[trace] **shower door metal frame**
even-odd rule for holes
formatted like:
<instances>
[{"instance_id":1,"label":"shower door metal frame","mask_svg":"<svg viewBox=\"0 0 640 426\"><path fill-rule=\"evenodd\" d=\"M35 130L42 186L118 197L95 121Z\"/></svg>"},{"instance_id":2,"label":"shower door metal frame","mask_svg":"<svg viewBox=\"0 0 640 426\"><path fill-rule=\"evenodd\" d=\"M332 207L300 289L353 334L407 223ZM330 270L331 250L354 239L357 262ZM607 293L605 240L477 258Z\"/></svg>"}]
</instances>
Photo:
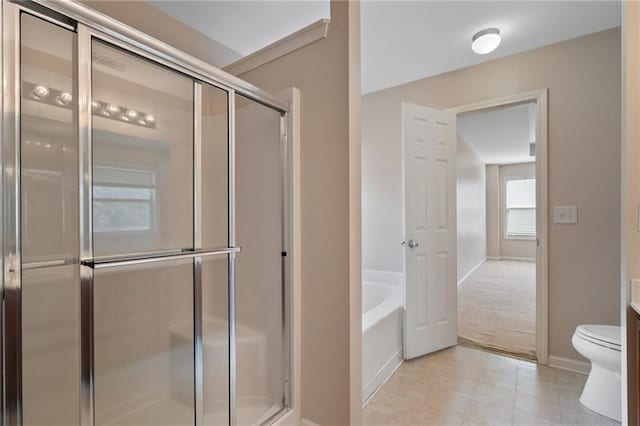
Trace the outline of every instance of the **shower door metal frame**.
<instances>
[{"instance_id":1,"label":"shower door metal frame","mask_svg":"<svg viewBox=\"0 0 640 426\"><path fill-rule=\"evenodd\" d=\"M236 425L236 342L235 257L240 251L235 240L235 96L240 95L277 111L280 115L282 170L282 316L284 377L283 378L283 409L266 421L271 424L291 409L289 370L291 362L291 308L288 301L291 290L291 253L288 247L290 239L288 161L286 129L289 111L288 103L256 87L93 10L73 0L42 0L22 1L0 0L2 16L2 78L4 85L1 153L2 167L2 258L3 267L2 284L3 302L0 306L2 325L1 344L3 376L1 389L2 403L2 423L6 425L22 425L21 270L20 217L21 213L20 162L20 14L25 12L77 33L74 55L77 61L79 194L79 217L80 245L77 262L80 269L81 326L80 331L81 362L80 405L79 419L82 426L94 425L93 306L93 275L95 269L189 258L193 259L194 287L194 423L199 426L203 420L203 360L201 303L202 287L202 258L210 256L224 256L228 257L229 373L229 424ZM92 235L92 171L91 44L95 38L192 78L194 90L194 232L193 251L172 253L158 253L142 257L114 258L94 258ZM228 104L228 246L209 250L201 248L201 165L199 161L202 141L200 109L203 83L227 92Z\"/></svg>"}]
</instances>

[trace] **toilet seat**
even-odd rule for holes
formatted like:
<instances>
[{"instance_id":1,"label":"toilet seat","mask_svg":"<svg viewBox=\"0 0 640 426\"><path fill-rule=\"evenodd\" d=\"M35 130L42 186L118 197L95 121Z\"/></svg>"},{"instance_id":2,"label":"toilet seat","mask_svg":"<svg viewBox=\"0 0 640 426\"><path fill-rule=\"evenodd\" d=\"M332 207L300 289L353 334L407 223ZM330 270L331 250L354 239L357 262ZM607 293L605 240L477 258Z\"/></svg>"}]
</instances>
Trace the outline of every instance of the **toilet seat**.
<instances>
[{"instance_id":1,"label":"toilet seat","mask_svg":"<svg viewBox=\"0 0 640 426\"><path fill-rule=\"evenodd\" d=\"M619 352L621 351L621 340L620 327L603 325L581 325L577 327L575 334L580 338L588 342Z\"/></svg>"}]
</instances>

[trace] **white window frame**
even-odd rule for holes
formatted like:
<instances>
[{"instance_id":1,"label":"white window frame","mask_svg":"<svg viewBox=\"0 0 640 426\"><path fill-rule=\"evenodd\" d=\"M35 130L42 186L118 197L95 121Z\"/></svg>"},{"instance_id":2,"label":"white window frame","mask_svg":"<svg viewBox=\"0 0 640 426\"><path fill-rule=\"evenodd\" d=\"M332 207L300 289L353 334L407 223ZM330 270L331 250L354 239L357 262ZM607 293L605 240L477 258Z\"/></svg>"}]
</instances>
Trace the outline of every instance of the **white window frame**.
<instances>
[{"instance_id":1,"label":"white window frame","mask_svg":"<svg viewBox=\"0 0 640 426\"><path fill-rule=\"evenodd\" d=\"M508 222L509 210L514 210L519 208L509 208L507 201L507 185L509 181L526 180L534 180L537 189L537 182L535 176L505 176L502 183L503 185L503 189L504 199L502 208L503 210L503 219L502 223L503 233L503 238L506 240L523 240L527 241L536 240L537 236L537 223L536 224L536 231L533 235L525 234L510 234L508 231ZM538 207L537 204L537 194L535 194L536 204L534 207L534 212L536 212ZM537 222L537 213L534 213L534 217Z\"/></svg>"}]
</instances>

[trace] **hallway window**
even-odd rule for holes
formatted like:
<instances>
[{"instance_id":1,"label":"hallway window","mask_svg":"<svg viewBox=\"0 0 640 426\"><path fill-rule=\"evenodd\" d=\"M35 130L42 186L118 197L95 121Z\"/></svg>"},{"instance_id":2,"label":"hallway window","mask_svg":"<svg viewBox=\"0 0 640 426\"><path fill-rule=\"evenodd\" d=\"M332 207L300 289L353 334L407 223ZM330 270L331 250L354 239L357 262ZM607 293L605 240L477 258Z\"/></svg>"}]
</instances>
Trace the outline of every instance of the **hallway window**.
<instances>
[{"instance_id":1,"label":"hallway window","mask_svg":"<svg viewBox=\"0 0 640 426\"><path fill-rule=\"evenodd\" d=\"M510 179L506 181L506 208L505 233L507 238L534 238L536 235L536 183L535 179L528 178L526 179Z\"/></svg>"}]
</instances>

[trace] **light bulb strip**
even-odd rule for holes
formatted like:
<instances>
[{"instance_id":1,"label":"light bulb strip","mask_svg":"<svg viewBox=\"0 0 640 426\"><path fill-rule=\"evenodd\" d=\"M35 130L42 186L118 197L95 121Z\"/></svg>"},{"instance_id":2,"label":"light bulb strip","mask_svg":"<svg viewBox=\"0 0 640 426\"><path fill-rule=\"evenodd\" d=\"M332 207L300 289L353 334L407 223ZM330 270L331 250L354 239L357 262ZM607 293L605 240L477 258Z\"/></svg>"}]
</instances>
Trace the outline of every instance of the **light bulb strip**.
<instances>
[{"instance_id":1,"label":"light bulb strip","mask_svg":"<svg viewBox=\"0 0 640 426\"><path fill-rule=\"evenodd\" d=\"M155 129L157 125L156 118L151 113L140 111L122 106L98 100L93 100L91 105L93 114L108 119L151 129ZM23 97L38 102L67 109L72 109L73 105L73 97L71 93L29 82L23 82L22 89Z\"/></svg>"},{"instance_id":2,"label":"light bulb strip","mask_svg":"<svg viewBox=\"0 0 640 426\"><path fill-rule=\"evenodd\" d=\"M132 109L122 106L98 100L94 100L92 103L92 108L93 114L105 118L147 128L155 129L157 124L154 116L149 113Z\"/></svg>"}]
</instances>

